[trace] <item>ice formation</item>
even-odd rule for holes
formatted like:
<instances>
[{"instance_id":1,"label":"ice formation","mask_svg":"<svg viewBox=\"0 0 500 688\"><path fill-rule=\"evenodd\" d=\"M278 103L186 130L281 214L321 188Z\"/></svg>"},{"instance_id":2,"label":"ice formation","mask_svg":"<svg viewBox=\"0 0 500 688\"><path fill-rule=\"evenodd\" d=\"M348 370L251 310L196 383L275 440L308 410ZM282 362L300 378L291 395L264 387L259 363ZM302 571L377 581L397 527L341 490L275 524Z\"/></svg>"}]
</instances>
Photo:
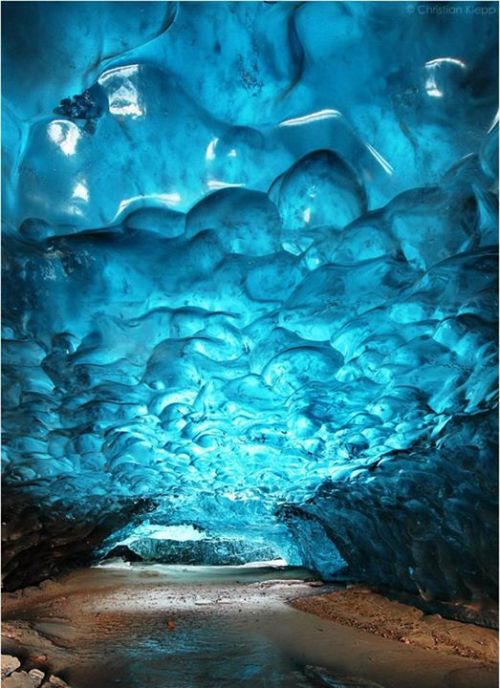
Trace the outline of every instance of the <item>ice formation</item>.
<instances>
[{"instance_id":1,"label":"ice formation","mask_svg":"<svg viewBox=\"0 0 500 688\"><path fill-rule=\"evenodd\" d=\"M354 578L441 599L477 600L494 594L496 584L497 232L497 4L489 2L450 4L444 15L435 2L13 3L3 3L4 319L4 488L8 587L44 576L66 562L129 543L143 557L216 561L278 557L316 569L327 579L341 568ZM204 536L185 540L151 538L151 532L183 525Z\"/></svg>"}]
</instances>

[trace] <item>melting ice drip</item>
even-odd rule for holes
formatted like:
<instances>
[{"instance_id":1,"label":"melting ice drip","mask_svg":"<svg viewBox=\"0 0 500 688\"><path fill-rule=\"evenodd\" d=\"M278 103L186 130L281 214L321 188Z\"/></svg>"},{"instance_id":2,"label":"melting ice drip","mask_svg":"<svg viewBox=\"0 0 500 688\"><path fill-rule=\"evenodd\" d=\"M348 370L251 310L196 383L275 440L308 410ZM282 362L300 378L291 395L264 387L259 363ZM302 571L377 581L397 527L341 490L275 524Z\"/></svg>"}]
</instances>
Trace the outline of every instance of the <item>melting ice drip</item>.
<instances>
[{"instance_id":1,"label":"melting ice drip","mask_svg":"<svg viewBox=\"0 0 500 688\"><path fill-rule=\"evenodd\" d=\"M494 31L487 16L437 18L408 14L406 5L312 3L296 8L292 3L186 4L139 3L149 22L145 36L133 35L126 55L116 58L110 49L89 83L83 54L65 71L60 60L68 46L42 35L44 61L58 63L59 91L40 83L31 96L20 90L27 67L8 35L7 56L19 81L6 83L5 159L11 170L5 201L6 268L4 368L5 476L8 486L22 486L40 505L77 520L143 497L152 500L151 524L192 524L216 536L265 541L288 560L313 566L328 576L338 564L335 546L358 575L434 595L470 597L494 584L489 566L494 547L496 359L496 159L498 128L494 118ZM102 6L50 9L51 18L72 27L72 39L97 17L108 24L111 43L121 31ZM86 37L89 56L101 39ZM117 5L128 22L134 10ZM69 87L85 95L68 99ZM485 538L476 536L479 517Z\"/></svg>"}]
</instances>

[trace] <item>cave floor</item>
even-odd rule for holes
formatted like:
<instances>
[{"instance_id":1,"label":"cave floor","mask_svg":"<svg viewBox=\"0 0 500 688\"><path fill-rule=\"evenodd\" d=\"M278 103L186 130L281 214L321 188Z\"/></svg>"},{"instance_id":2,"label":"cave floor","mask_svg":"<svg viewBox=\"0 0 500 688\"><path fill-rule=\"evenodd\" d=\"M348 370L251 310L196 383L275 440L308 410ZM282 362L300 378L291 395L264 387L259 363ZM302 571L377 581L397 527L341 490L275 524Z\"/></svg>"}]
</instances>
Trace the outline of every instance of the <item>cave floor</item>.
<instances>
[{"instance_id":1,"label":"cave floor","mask_svg":"<svg viewBox=\"0 0 500 688\"><path fill-rule=\"evenodd\" d=\"M247 686L267 688L306 688L310 686L381 686L385 688L491 688L498 685L496 665L401 643L291 607L287 602L294 598L317 595L319 591L334 592L335 588L304 581L308 573L301 569L274 569L270 567L179 567L155 565L110 566L77 571L23 592L3 595L3 652L18 656L26 669L38 667L61 676L74 688L107 688L114 685L126 688L214 688ZM361 679L350 683L344 677Z\"/></svg>"}]
</instances>

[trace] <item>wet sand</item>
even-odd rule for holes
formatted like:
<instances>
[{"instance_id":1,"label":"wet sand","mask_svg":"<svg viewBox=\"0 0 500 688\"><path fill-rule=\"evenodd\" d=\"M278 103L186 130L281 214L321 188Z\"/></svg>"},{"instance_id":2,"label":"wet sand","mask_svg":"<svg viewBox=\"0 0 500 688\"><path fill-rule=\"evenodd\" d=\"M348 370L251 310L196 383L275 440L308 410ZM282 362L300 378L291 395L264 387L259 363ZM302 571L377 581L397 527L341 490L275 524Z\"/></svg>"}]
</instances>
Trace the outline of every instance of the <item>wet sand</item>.
<instances>
[{"instance_id":1,"label":"wet sand","mask_svg":"<svg viewBox=\"0 0 500 688\"><path fill-rule=\"evenodd\" d=\"M125 688L214 688L247 686L267 688L303 688L329 685L312 666L320 666L339 682L344 677L355 677L388 688L493 688L498 685L495 663L458 656L382 637L359 628L303 611L287 603L293 599L314 600L322 590L335 595L340 590L303 581L305 570L254 569L247 567L208 568L134 565L120 568L95 568L76 572L20 594L3 594L3 652L20 657L24 669L38 667L62 677L74 688L108 688L115 685Z\"/></svg>"},{"instance_id":2,"label":"wet sand","mask_svg":"<svg viewBox=\"0 0 500 688\"><path fill-rule=\"evenodd\" d=\"M494 663L498 663L498 632L492 629L445 619L438 614L427 615L416 607L390 600L363 586L354 586L349 588L311 597L298 598L290 603L296 608L336 622L368 631L377 635L420 647L446 653Z\"/></svg>"}]
</instances>

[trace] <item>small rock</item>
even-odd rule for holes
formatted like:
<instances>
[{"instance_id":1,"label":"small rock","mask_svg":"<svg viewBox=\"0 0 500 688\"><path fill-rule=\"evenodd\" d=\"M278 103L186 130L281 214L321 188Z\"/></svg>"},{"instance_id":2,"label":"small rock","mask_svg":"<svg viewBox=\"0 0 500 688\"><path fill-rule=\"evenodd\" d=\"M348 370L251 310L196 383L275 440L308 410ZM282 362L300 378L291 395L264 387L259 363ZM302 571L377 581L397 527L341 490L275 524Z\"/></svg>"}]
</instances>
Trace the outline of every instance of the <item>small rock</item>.
<instances>
[{"instance_id":1,"label":"small rock","mask_svg":"<svg viewBox=\"0 0 500 688\"><path fill-rule=\"evenodd\" d=\"M70 688L68 684L62 679L61 678L54 675L49 676L49 684L50 688Z\"/></svg>"},{"instance_id":2,"label":"small rock","mask_svg":"<svg viewBox=\"0 0 500 688\"><path fill-rule=\"evenodd\" d=\"M43 672L41 678L36 674L33 676L24 671L15 671L3 680L2 681L2 688L39 688L43 679ZM31 670L37 672L39 670Z\"/></svg>"},{"instance_id":3,"label":"small rock","mask_svg":"<svg viewBox=\"0 0 500 688\"><path fill-rule=\"evenodd\" d=\"M20 661L15 657L11 655L5 655L1 654L1 678L3 679L8 676L15 671L20 667Z\"/></svg>"},{"instance_id":4,"label":"small rock","mask_svg":"<svg viewBox=\"0 0 500 688\"><path fill-rule=\"evenodd\" d=\"M44 678L45 674L44 672L38 669L33 669L28 672L28 676L32 679L33 683L33 685L37 688L40 686Z\"/></svg>"}]
</instances>

